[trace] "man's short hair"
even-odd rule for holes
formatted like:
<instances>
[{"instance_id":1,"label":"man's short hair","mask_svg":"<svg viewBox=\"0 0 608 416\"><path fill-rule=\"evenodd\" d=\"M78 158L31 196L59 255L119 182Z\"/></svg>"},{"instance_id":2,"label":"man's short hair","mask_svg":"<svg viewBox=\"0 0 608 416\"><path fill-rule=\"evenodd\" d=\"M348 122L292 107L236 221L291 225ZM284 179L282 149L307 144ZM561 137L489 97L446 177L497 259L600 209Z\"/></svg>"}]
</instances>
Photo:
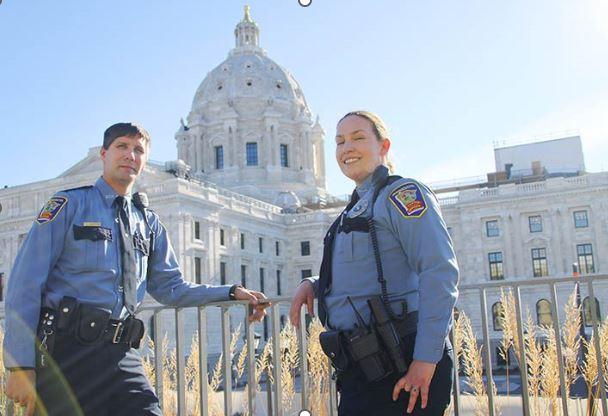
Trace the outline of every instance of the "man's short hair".
<instances>
[{"instance_id":1,"label":"man's short hair","mask_svg":"<svg viewBox=\"0 0 608 416\"><path fill-rule=\"evenodd\" d=\"M104 133L103 148L107 150L114 140L119 137L123 137L142 138L146 143L149 147L150 142L150 138L149 134L141 125L134 123L124 122L120 122L122 123L117 123L107 128Z\"/></svg>"}]
</instances>

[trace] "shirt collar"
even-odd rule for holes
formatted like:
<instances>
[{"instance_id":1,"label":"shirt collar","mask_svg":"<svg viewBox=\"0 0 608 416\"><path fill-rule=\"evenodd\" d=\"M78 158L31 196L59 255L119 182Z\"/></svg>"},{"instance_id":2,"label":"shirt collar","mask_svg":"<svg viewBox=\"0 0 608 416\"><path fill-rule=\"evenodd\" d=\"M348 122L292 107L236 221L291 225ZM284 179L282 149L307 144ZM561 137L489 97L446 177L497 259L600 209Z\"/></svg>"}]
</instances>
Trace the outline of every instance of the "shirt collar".
<instances>
[{"instance_id":1,"label":"shirt collar","mask_svg":"<svg viewBox=\"0 0 608 416\"><path fill-rule=\"evenodd\" d=\"M114 189L108 184L102 176L99 177L94 186L99 190L102 195L104 201L107 206L111 207L115 200L118 195ZM124 195L125 199L129 202L131 201L131 195Z\"/></svg>"},{"instance_id":2,"label":"shirt collar","mask_svg":"<svg viewBox=\"0 0 608 416\"><path fill-rule=\"evenodd\" d=\"M385 165L380 165L375 169L373 173L368 176L356 189L359 196L362 197L373 188L377 188L384 184L388 176L388 169Z\"/></svg>"}]
</instances>

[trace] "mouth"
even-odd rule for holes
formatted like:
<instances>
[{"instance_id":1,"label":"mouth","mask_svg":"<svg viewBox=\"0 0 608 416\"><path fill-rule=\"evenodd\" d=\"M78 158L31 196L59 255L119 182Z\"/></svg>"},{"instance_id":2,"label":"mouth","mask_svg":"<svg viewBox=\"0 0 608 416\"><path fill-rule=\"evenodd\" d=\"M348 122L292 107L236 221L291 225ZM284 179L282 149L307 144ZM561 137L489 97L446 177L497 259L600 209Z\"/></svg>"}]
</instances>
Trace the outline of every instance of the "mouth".
<instances>
[{"instance_id":1,"label":"mouth","mask_svg":"<svg viewBox=\"0 0 608 416\"><path fill-rule=\"evenodd\" d=\"M360 157L349 157L351 158L347 158L342 162L346 165L350 165L354 163L355 163L361 159Z\"/></svg>"},{"instance_id":2,"label":"mouth","mask_svg":"<svg viewBox=\"0 0 608 416\"><path fill-rule=\"evenodd\" d=\"M128 170L134 172L136 172L136 169L130 166L120 166L120 168Z\"/></svg>"}]
</instances>

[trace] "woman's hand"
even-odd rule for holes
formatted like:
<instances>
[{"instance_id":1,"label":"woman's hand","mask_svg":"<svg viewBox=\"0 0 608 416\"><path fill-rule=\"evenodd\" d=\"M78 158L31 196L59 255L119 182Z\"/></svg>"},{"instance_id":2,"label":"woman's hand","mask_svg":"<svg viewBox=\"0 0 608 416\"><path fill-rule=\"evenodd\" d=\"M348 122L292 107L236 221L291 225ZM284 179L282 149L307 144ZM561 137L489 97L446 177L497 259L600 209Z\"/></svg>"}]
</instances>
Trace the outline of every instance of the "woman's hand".
<instances>
[{"instance_id":1,"label":"woman's hand","mask_svg":"<svg viewBox=\"0 0 608 416\"><path fill-rule=\"evenodd\" d=\"M411 364L406 374L396 382L392 397L394 401L396 401L402 389L410 393L410 397L407 409L407 413L411 413L413 410L419 395L421 399L421 409L427 408L429 387L436 368L436 364L414 360Z\"/></svg>"},{"instance_id":2,"label":"woman's hand","mask_svg":"<svg viewBox=\"0 0 608 416\"><path fill-rule=\"evenodd\" d=\"M312 282L305 280L298 286L292 300L289 314L291 322L294 327L299 328L300 324L300 320L301 308L304 303L306 303L308 312L311 316L314 316L314 311L313 307L314 303L314 290Z\"/></svg>"}]
</instances>

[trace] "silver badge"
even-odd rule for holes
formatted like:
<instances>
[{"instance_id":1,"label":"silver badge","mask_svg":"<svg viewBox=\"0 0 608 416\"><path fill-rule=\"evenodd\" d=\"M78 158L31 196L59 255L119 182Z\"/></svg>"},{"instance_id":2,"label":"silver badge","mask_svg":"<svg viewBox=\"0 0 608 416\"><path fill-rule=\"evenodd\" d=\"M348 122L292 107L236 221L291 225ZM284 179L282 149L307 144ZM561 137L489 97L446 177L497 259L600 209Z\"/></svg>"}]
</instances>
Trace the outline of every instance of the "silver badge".
<instances>
[{"instance_id":1,"label":"silver badge","mask_svg":"<svg viewBox=\"0 0 608 416\"><path fill-rule=\"evenodd\" d=\"M368 200L366 199L362 199L352 208L348 214L348 218L353 218L358 216L365 212L368 205Z\"/></svg>"}]
</instances>

